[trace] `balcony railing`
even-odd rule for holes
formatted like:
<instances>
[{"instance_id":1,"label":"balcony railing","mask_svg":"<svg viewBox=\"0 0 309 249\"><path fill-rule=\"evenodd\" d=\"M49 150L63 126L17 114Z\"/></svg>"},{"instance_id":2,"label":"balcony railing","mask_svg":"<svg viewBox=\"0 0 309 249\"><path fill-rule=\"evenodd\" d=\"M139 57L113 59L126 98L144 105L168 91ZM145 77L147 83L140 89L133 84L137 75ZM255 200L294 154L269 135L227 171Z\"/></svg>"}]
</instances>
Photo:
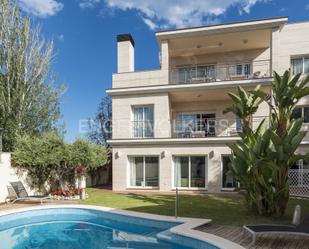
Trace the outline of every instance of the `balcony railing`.
<instances>
[{"instance_id":1,"label":"balcony railing","mask_svg":"<svg viewBox=\"0 0 309 249\"><path fill-rule=\"evenodd\" d=\"M171 122L172 138L194 138L217 137L229 137L238 136L239 132L242 132L242 128L240 120L236 118L215 118L195 119L191 119L186 118L182 119L176 119ZM160 122L155 125L153 121L132 121L132 138L154 138L154 128L160 133L166 130L167 126L164 122ZM269 126L269 116L256 116L252 117L251 124L252 129L256 129L261 122L265 119ZM162 131L158 130L162 128Z\"/></svg>"},{"instance_id":2,"label":"balcony railing","mask_svg":"<svg viewBox=\"0 0 309 249\"><path fill-rule=\"evenodd\" d=\"M183 119L174 120L172 127L172 136L175 138L193 138L214 137L229 137L238 136L239 132L242 132L242 128L240 120L236 118L232 119L230 118L207 118L209 119L199 120L195 119L191 120ZM269 126L269 116L259 116L257 117L253 117L251 123L251 127L255 130L264 118Z\"/></svg>"},{"instance_id":3,"label":"balcony railing","mask_svg":"<svg viewBox=\"0 0 309 249\"><path fill-rule=\"evenodd\" d=\"M236 62L225 64L220 64L218 63L210 64L190 65L178 67L171 69L170 74L170 84L179 84L202 83L213 82L228 81L237 80L254 79L258 79L271 77L270 60L260 60L258 61L244 61Z\"/></svg>"}]
</instances>

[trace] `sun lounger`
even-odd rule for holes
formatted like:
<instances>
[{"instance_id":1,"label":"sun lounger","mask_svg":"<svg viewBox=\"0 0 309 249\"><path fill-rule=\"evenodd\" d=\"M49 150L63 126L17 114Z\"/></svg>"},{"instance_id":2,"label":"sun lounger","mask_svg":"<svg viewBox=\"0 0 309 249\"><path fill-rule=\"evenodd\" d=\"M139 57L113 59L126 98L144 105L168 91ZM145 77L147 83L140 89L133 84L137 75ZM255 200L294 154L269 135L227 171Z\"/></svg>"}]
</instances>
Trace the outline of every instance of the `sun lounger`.
<instances>
[{"instance_id":1,"label":"sun lounger","mask_svg":"<svg viewBox=\"0 0 309 249\"><path fill-rule=\"evenodd\" d=\"M10 185L12 186L8 186L8 190L10 197L8 198L12 198L12 194L14 190L14 192L16 197L11 203L12 204L16 202L17 201L29 200L32 201L40 201L41 205L43 202L43 201L50 198L49 196L35 195L32 196L28 195L28 194L22 182L18 181L16 182L10 182Z\"/></svg>"},{"instance_id":2,"label":"sun lounger","mask_svg":"<svg viewBox=\"0 0 309 249\"><path fill-rule=\"evenodd\" d=\"M288 225L265 224L255 225L247 225L243 226L245 232L246 231L247 231L252 234L252 241L251 245L254 245L256 241L256 236L262 234L284 234L301 236L305 236L309 237L309 216L307 216L298 226Z\"/></svg>"}]
</instances>

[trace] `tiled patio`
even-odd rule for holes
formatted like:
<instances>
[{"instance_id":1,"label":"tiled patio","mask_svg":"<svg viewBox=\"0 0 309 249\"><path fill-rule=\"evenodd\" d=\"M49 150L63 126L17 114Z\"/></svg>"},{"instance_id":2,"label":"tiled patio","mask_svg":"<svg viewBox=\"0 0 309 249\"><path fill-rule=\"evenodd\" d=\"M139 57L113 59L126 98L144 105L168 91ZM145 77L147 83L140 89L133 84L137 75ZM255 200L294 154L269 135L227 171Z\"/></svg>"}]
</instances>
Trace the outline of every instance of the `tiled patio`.
<instances>
[{"instance_id":1,"label":"tiled patio","mask_svg":"<svg viewBox=\"0 0 309 249\"><path fill-rule=\"evenodd\" d=\"M263 235L257 237L256 244L255 246L250 246L251 241L251 237L248 233L242 238L242 228L233 226L224 226L214 225L210 224L197 228L198 230L213 234L224 238L232 241L243 246L243 247L253 249L309 249L309 238L297 236L277 235L273 235L269 236Z\"/></svg>"}]
</instances>

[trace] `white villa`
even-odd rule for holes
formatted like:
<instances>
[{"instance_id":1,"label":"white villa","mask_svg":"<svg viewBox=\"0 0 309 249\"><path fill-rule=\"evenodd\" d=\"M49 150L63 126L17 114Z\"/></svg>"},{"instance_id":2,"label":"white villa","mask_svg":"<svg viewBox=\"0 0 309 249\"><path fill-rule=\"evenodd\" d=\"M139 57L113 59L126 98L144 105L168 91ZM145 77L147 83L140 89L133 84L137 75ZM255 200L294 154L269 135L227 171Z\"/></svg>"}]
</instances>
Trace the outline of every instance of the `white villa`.
<instances>
[{"instance_id":1,"label":"white villa","mask_svg":"<svg viewBox=\"0 0 309 249\"><path fill-rule=\"evenodd\" d=\"M232 104L227 92L235 92L237 85L249 90L260 84L265 92L271 93L272 71L282 73L289 68L295 73L309 73L309 22L289 23L287 17L267 19L192 28L180 29L157 32L156 36L160 51L160 70L134 71L134 40L130 34L117 35L118 49L118 71L112 76L112 88L106 91L112 97L113 119L113 137L108 142L113 148L113 190L118 191L140 190L173 191L177 186L180 190L217 192L232 190L238 185L229 173L228 168L230 150L226 144L236 142L241 127L239 120L231 113L223 114L223 110ZM252 118L254 127L264 118L268 119L270 114L269 106L261 104L258 111ZM304 117L305 123L309 123L309 99L303 99L294 114ZM304 139L299 150L304 153L309 151L308 140ZM309 169L309 165L304 161L295 166L296 170Z\"/></svg>"}]
</instances>

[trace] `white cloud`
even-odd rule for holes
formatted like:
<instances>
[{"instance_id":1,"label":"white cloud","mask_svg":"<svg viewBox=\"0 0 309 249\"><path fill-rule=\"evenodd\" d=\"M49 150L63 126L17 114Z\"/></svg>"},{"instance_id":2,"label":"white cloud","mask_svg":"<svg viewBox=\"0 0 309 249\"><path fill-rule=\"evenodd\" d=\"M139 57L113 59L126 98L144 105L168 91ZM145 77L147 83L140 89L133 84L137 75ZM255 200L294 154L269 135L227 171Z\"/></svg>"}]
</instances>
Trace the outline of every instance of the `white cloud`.
<instances>
[{"instance_id":1,"label":"white cloud","mask_svg":"<svg viewBox=\"0 0 309 249\"><path fill-rule=\"evenodd\" d=\"M308 4L306 5L305 6L305 10L309 10L309 4Z\"/></svg>"},{"instance_id":2,"label":"white cloud","mask_svg":"<svg viewBox=\"0 0 309 249\"><path fill-rule=\"evenodd\" d=\"M58 35L57 34L57 38L60 42L64 42L64 35L62 34Z\"/></svg>"},{"instance_id":3,"label":"white cloud","mask_svg":"<svg viewBox=\"0 0 309 249\"><path fill-rule=\"evenodd\" d=\"M256 4L258 0L247 0L249 1L245 1L243 5L243 7L244 8L240 9L241 12L242 10L248 14L250 13L251 7L255 5Z\"/></svg>"},{"instance_id":4,"label":"white cloud","mask_svg":"<svg viewBox=\"0 0 309 249\"><path fill-rule=\"evenodd\" d=\"M141 17L145 24L152 30L154 30L158 28L158 25L155 23L150 19L143 17Z\"/></svg>"},{"instance_id":5,"label":"white cloud","mask_svg":"<svg viewBox=\"0 0 309 249\"><path fill-rule=\"evenodd\" d=\"M85 8L91 8L96 7L94 6L102 0L81 0L79 4L80 8L84 9Z\"/></svg>"},{"instance_id":6,"label":"white cloud","mask_svg":"<svg viewBox=\"0 0 309 249\"><path fill-rule=\"evenodd\" d=\"M267 2L272 0L80 0L84 7L88 4L93 7L95 3L101 2L105 2L106 6L112 10L120 10L124 11L129 10L137 10L142 19L150 29L155 29L165 27L177 27L175 28L198 26L211 23L216 23L220 20L218 17L224 14L230 7L237 7L240 13L250 13L251 8L258 2Z\"/></svg>"},{"instance_id":7,"label":"white cloud","mask_svg":"<svg viewBox=\"0 0 309 249\"><path fill-rule=\"evenodd\" d=\"M34 15L41 17L45 17L52 16L58 13L63 8L63 4L55 0L19 0L21 8L25 11Z\"/></svg>"}]
</instances>

